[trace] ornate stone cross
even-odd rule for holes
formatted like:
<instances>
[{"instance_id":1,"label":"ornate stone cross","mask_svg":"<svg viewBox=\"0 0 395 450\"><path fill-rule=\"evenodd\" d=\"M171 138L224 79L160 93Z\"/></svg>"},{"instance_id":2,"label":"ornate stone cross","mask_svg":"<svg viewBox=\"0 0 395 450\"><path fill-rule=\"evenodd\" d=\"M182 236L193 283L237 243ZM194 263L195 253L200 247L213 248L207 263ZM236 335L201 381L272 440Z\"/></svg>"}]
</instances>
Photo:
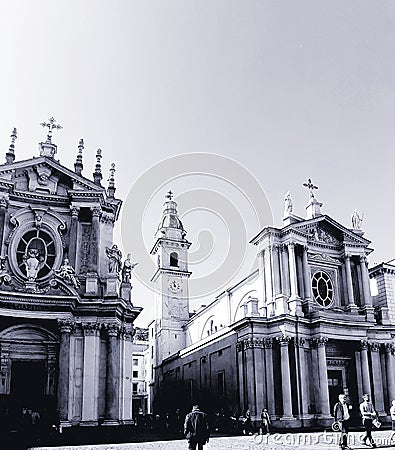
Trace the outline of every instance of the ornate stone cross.
<instances>
[{"instance_id":1,"label":"ornate stone cross","mask_svg":"<svg viewBox=\"0 0 395 450\"><path fill-rule=\"evenodd\" d=\"M52 130L54 129L58 129L58 130L63 128L60 124L56 124L55 121L54 117L51 117L48 122L42 122L40 125L44 127L48 127L49 131L48 132L47 138L47 142L51 143L52 134Z\"/></svg>"},{"instance_id":2,"label":"ornate stone cross","mask_svg":"<svg viewBox=\"0 0 395 450\"><path fill-rule=\"evenodd\" d=\"M310 178L309 178L307 183L303 183L303 186L309 189L310 197L310 198L314 198L314 192L312 192L316 189L318 189L318 186L315 186L312 182Z\"/></svg>"},{"instance_id":3,"label":"ornate stone cross","mask_svg":"<svg viewBox=\"0 0 395 450\"><path fill-rule=\"evenodd\" d=\"M166 198L167 198L171 201L173 199L174 195L172 191L170 190L169 190L166 196Z\"/></svg>"}]
</instances>

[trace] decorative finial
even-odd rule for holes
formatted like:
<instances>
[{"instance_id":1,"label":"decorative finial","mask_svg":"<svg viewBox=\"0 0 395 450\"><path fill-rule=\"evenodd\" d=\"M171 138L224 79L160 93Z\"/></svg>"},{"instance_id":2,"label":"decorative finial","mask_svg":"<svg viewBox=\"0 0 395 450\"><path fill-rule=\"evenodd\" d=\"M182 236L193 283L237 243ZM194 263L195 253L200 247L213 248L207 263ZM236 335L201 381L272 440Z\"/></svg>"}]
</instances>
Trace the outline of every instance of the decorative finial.
<instances>
[{"instance_id":1,"label":"decorative finial","mask_svg":"<svg viewBox=\"0 0 395 450\"><path fill-rule=\"evenodd\" d=\"M101 184L102 177L101 166L102 150L99 148L96 153L96 159L95 172L93 173L94 183L100 186Z\"/></svg>"},{"instance_id":2,"label":"decorative finial","mask_svg":"<svg viewBox=\"0 0 395 450\"><path fill-rule=\"evenodd\" d=\"M170 190L169 190L165 197L166 198L170 201L172 201L172 200L174 196L173 192Z\"/></svg>"},{"instance_id":3,"label":"decorative finial","mask_svg":"<svg viewBox=\"0 0 395 450\"><path fill-rule=\"evenodd\" d=\"M309 178L307 183L303 183L303 186L309 189L310 197L310 198L314 198L314 190L318 189L318 186L315 186L312 182L310 178Z\"/></svg>"},{"instance_id":4,"label":"decorative finial","mask_svg":"<svg viewBox=\"0 0 395 450\"><path fill-rule=\"evenodd\" d=\"M364 214L360 215L359 214L357 209L356 208L353 212L351 220L352 224L352 229L355 230L361 230L362 223L364 216Z\"/></svg>"},{"instance_id":5,"label":"decorative finial","mask_svg":"<svg viewBox=\"0 0 395 450\"><path fill-rule=\"evenodd\" d=\"M84 140L81 138L79 141L78 149L78 153L76 159L76 161L74 165L75 169L75 172L79 175L83 174L82 173L83 167L83 162L82 155L84 148Z\"/></svg>"},{"instance_id":6,"label":"decorative finial","mask_svg":"<svg viewBox=\"0 0 395 450\"><path fill-rule=\"evenodd\" d=\"M11 136L11 141L8 152L6 154L6 164L11 164L14 162L15 158L15 152L14 154L15 146L15 141L17 138L17 129L15 128L14 127Z\"/></svg>"},{"instance_id":7,"label":"decorative finial","mask_svg":"<svg viewBox=\"0 0 395 450\"><path fill-rule=\"evenodd\" d=\"M52 134L52 130L54 129L58 129L59 130L63 128L60 124L56 124L55 121L54 117L51 117L48 122L42 122L40 125L44 127L48 127L49 130L47 135L47 139L46 143L51 143Z\"/></svg>"},{"instance_id":8,"label":"decorative finial","mask_svg":"<svg viewBox=\"0 0 395 450\"><path fill-rule=\"evenodd\" d=\"M112 163L109 172L108 184L109 182L108 189L108 193L109 197L114 197L115 191L116 190L115 185L115 163Z\"/></svg>"}]
</instances>

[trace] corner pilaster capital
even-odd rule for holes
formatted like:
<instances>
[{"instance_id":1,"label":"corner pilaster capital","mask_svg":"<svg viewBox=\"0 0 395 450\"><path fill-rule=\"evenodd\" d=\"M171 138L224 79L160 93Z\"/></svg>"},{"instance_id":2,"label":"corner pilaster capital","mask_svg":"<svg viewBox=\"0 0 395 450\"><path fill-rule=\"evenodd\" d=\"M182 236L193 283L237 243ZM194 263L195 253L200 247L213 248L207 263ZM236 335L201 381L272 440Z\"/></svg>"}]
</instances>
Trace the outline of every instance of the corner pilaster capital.
<instances>
[{"instance_id":1,"label":"corner pilaster capital","mask_svg":"<svg viewBox=\"0 0 395 450\"><path fill-rule=\"evenodd\" d=\"M117 324L113 324L109 323L111 324L104 324L104 328L109 338L110 337L116 337L120 334L121 328L121 326Z\"/></svg>"},{"instance_id":2,"label":"corner pilaster capital","mask_svg":"<svg viewBox=\"0 0 395 450\"><path fill-rule=\"evenodd\" d=\"M264 344L265 348L271 349L273 346L273 338L265 338L264 340Z\"/></svg>"},{"instance_id":3,"label":"corner pilaster capital","mask_svg":"<svg viewBox=\"0 0 395 450\"><path fill-rule=\"evenodd\" d=\"M92 336L96 335L100 328L100 324L96 322L85 322L81 323L81 325L82 328L85 336Z\"/></svg>"},{"instance_id":4,"label":"corner pilaster capital","mask_svg":"<svg viewBox=\"0 0 395 450\"><path fill-rule=\"evenodd\" d=\"M80 207L76 206L70 206L70 210L72 218L78 218L79 213L80 209Z\"/></svg>"},{"instance_id":5,"label":"corner pilaster capital","mask_svg":"<svg viewBox=\"0 0 395 450\"><path fill-rule=\"evenodd\" d=\"M367 340L360 340L360 346L361 350L366 351L368 350L369 346L369 344Z\"/></svg>"},{"instance_id":6,"label":"corner pilaster capital","mask_svg":"<svg viewBox=\"0 0 395 450\"><path fill-rule=\"evenodd\" d=\"M283 347L288 346L291 341L292 341L292 337L286 335L282 335L282 336L276 338L282 348Z\"/></svg>"},{"instance_id":7,"label":"corner pilaster capital","mask_svg":"<svg viewBox=\"0 0 395 450\"><path fill-rule=\"evenodd\" d=\"M74 331L75 327L75 322L70 320L68 320L58 319L57 322L59 330L61 334L66 333L70 334L71 333Z\"/></svg>"},{"instance_id":8,"label":"corner pilaster capital","mask_svg":"<svg viewBox=\"0 0 395 450\"><path fill-rule=\"evenodd\" d=\"M92 213L92 217L97 218L99 218L102 211L101 207L99 206L94 206L90 208Z\"/></svg>"},{"instance_id":9,"label":"corner pilaster capital","mask_svg":"<svg viewBox=\"0 0 395 450\"><path fill-rule=\"evenodd\" d=\"M381 347L380 343L376 342L371 342L370 345L370 350L373 352L378 352L380 351L380 347Z\"/></svg>"}]
</instances>

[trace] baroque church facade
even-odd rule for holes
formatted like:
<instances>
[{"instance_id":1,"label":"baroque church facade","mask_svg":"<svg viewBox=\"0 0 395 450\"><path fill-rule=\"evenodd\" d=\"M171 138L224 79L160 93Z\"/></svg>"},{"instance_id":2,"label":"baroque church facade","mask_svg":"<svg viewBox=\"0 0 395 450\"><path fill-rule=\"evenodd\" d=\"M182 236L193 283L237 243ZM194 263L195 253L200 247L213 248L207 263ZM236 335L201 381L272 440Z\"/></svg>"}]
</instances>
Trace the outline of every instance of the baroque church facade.
<instances>
[{"instance_id":1,"label":"baroque church facade","mask_svg":"<svg viewBox=\"0 0 395 450\"><path fill-rule=\"evenodd\" d=\"M121 252L113 241L113 226L120 213L121 201L115 197L114 164L111 168L108 186L102 187L101 150L97 151L93 180L83 176L83 158L84 142L80 140L73 171L61 165L56 158L57 147L52 141L52 130L60 128L51 117L50 122L41 124L49 128L47 140L39 144L40 155L20 162L15 160L16 128L12 133L10 146L6 156L6 163L0 166L0 394L0 410L3 420L16 421L22 407L37 410L43 419L58 414L60 423L64 426L118 425L132 423L132 354L133 322L142 309L132 305L130 275L133 267L129 255L123 262Z\"/></svg>"},{"instance_id":2,"label":"baroque church facade","mask_svg":"<svg viewBox=\"0 0 395 450\"><path fill-rule=\"evenodd\" d=\"M155 318L148 327L151 351L150 394L152 410L162 414L178 407L185 412L197 401L207 412L243 415L249 409L254 422L259 422L262 408L267 408L275 428L302 428L329 426L333 421L332 412L339 393L346 393L353 407L352 420L359 425L358 407L364 393L369 393L382 421L389 421L389 408L395 396L395 266L387 263L368 269L367 257L373 251L361 228L361 219L355 210L351 227L346 227L321 212L322 205L315 196L316 187L308 180L309 197L304 218L294 215L291 197L286 195L282 228L266 227L249 242L257 248L258 269L216 296L211 303L193 313L189 312L188 278L192 275L188 268L188 250L190 246L172 195L168 196L151 254L158 259L158 266L152 280L155 284ZM372 295L371 282L376 288Z\"/></svg>"}]
</instances>

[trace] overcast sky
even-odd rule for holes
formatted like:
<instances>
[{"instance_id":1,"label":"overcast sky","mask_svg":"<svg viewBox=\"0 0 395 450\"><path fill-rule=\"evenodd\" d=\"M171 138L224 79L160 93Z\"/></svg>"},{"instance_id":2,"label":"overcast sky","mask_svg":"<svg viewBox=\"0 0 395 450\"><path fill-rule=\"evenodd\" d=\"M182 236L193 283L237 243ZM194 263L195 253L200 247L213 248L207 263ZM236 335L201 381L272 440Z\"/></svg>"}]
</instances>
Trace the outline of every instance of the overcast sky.
<instances>
[{"instance_id":1,"label":"overcast sky","mask_svg":"<svg viewBox=\"0 0 395 450\"><path fill-rule=\"evenodd\" d=\"M196 248L210 248L202 264L208 272L219 261L225 261L224 248L234 246L239 237L222 215L201 204L193 205L197 198L191 190L201 190L209 185L212 191L230 197L230 201L243 218L249 240L259 231L259 226L244 211L246 199L228 189L248 181L241 189L245 194L256 178L269 201L275 226L281 226L284 192L291 191L295 214L303 216L308 194L301 184L310 176L319 187L316 197L324 204L322 211L349 227L351 214L355 208L364 213L363 228L375 251L369 258L370 264L395 258L394 234L395 60L395 3L391 1L280 0L138 1L126 0L62 1L0 0L0 49L1 53L0 114L0 142L5 155L12 127L18 127L16 159L25 159L38 154L38 143L46 138L40 123L53 115L65 129L54 133L60 162L72 168L80 137L85 139L84 174L92 177L95 150L102 147L105 181L111 161L116 163L117 195L125 200L137 181L146 175L154 188L138 192L139 200L148 205L143 218L144 230L131 230L117 225L115 237L125 252L135 252L132 242L143 234L146 247L150 250L161 214L163 194L170 186L179 196L179 205L188 234ZM211 153L228 158L248 170L250 175L224 168L225 173L214 175L214 185L201 173L192 177L179 176L193 170L188 159L180 160L178 156L195 152ZM135 286L135 303L146 307L141 324L150 318L151 294L141 286ZM176 157L177 171L165 164L166 173L154 175L151 168L170 157ZM130 196L124 205L127 210L134 209ZM214 233L222 227L231 229L224 241L227 232ZM234 273L233 283L244 273ZM221 181L226 181L222 192Z\"/></svg>"}]
</instances>

